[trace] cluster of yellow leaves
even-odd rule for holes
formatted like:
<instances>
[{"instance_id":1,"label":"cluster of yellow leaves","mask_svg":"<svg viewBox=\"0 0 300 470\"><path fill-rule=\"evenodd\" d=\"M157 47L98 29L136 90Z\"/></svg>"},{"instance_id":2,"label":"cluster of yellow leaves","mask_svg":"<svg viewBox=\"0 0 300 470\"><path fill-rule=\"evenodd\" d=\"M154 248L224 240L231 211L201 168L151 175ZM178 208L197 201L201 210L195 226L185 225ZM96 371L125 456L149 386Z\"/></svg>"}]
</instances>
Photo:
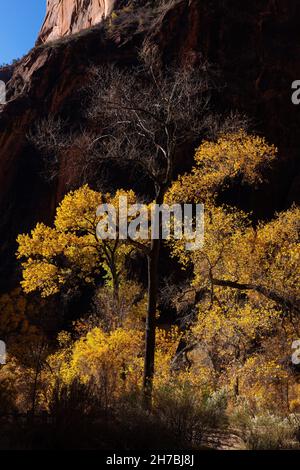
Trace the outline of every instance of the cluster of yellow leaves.
<instances>
[{"instance_id":1,"label":"cluster of yellow leaves","mask_svg":"<svg viewBox=\"0 0 300 470\"><path fill-rule=\"evenodd\" d=\"M139 389L142 385L143 370L144 334L141 330L130 328L117 328L108 332L99 327L95 327L73 342L70 333L61 332L58 338L60 346L57 352L48 358L48 363L52 372L48 379L52 388L59 379L60 383L69 384L76 379L83 383L93 382L99 387L106 398L111 400L116 399L127 392ZM160 329L157 330L157 343L155 359L156 367L156 377L155 386L159 387L164 382L169 381L171 374L171 364L182 335L177 327L172 327L169 331Z\"/></svg>"},{"instance_id":2,"label":"cluster of yellow leaves","mask_svg":"<svg viewBox=\"0 0 300 470\"><path fill-rule=\"evenodd\" d=\"M294 207L277 215L275 219L268 223L262 223L256 228L251 225L246 215L242 212L232 208L207 205L205 215L205 235L203 248L190 252L186 251L182 240L172 242L172 252L179 259L183 266L192 263L194 270L194 286L213 288L213 280L228 281L262 287L295 302L300 299L300 241L299 237L300 231L300 208Z\"/></svg>"},{"instance_id":3,"label":"cluster of yellow leaves","mask_svg":"<svg viewBox=\"0 0 300 470\"><path fill-rule=\"evenodd\" d=\"M22 263L23 271L23 280L21 284L25 292L29 293L36 290L40 291L43 297L58 293L63 285L76 274L82 279L87 282L91 282L91 276L99 264L96 244L91 235L86 235L78 236L72 233L61 232L53 228L48 227L43 224L39 224L32 231L30 235L19 235L18 240L19 246L17 255L19 259L25 259L26 261Z\"/></svg>"},{"instance_id":4,"label":"cluster of yellow leaves","mask_svg":"<svg viewBox=\"0 0 300 470\"><path fill-rule=\"evenodd\" d=\"M95 227L97 219L96 214L97 207L104 202L104 198L102 194L92 190L86 185L75 191L72 191L65 196L57 209L54 226L56 230L60 232L70 232L77 233L83 231L91 232L93 235L95 232Z\"/></svg>"},{"instance_id":5,"label":"cluster of yellow leaves","mask_svg":"<svg viewBox=\"0 0 300 470\"><path fill-rule=\"evenodd\" d=\"M222 135L216 142L207 141L203 142L196 152L195 159L196 164L191 173L180 177L173 185L166 197L166 202L179 201L177 202L188 203L194 202L201 203L211 197L215 196L218 191L225 186L226 182L233 180L236 176L241 176L244 181L251 184L262 182L262 174L261 169L272 162L277 153L277 148L267 143L264 138L257 136L247 134L242 128L239 132Z\"/></svg>"},{"instance_id":6,"label":"cluster of yellow leaves","mask_svg":"<svg viewBox=\"0 0 300 470\"><path fill-rule=\"evenodd\" d=\"M130 205L137 201L133 191L119 191L113 196L96 192L86 185L66 195L57 210L54 227L49 227L43 224L38 224L32 231L30 235L20 235L17 240L19 246L17 254L18 259L22 259L23 275L22 287L26 293L38 290L43 297L58 293L64 284L82 281L88 283L93 282L94 276L99 273L100 268L106 269L110 281L113 264L116 271L120 271L123 266L125 256L133 248L114 240L99 240L96 236L96 227L101 218L96 216L97 207L102 203L108 203L118 207L120 196L126 196ZM112 262L112 252L114 258Z\"/></svg>"},{"instance_id":7,"label":"cluster of yellow leaves","mask_svg":"<svg viewBox=\"0 0 300 470\"><path fill-rule=\"evenodd\" d=\"M217 288L215 294L218 301L211 304L207 301L202 301L199 305L199 312L197 320L191 329L194 338L202 347L205 352L202 362L207 364L216 374L221 376L225 369L231 377L235 373L238 375L242 366L248 357L253 347L261 344L268 335L277 328L278 323L281 319L282 313L276 310L271 302L261 302L254 294L253 298L241 300L237 294L228 289L221 289Z\"/></svg>"},{"instance_id":8,"label":"cluster of yellow leaves","mask_svg":"<svg viewBox=\"0 0 300 470\"><path fill-rule=\"evenodd\" d=\"M219 288L215 293L219 301L209 306L204 302L199 304L199 311L198 320L192 328L194 336L214 349L215 352L220 345L219 355L227 355L232 347L233 351L237 346L243 349L258 338L261 338L273 328L281 317L281 313L275 310L273 305L269 303L264 304L260 302L256 306L254 301L239 301L235 293L233 293L227 288L225 292Z\"/></svg>"},{"instance_id":9,"label":"cluster of yellow leaves","mask_svg":"<svg viewBox=\"0 0 300 470\"><path fill-rule=\"evenodd\" d=\"M246 181L250 183L260 180L259 168L263 164L269 163L275 158L277 151L276 146L267 144L263 137L248 134L242 129L235 133L229 133L220 137L215 144L205 141L196 152L195 159L198 166L203 169L206 174L210 175L214 174L216 179L220 181L226 177L232 178L241 174Z\"/></svg>"},{"instance_id":10,"label":"cluster of yellow leaves","mask_svg":"<svg viewBox=\"0 0 300 470\"><path fill-rule=\"evenodd\" d=\"M258 279L271 289L275 288L277 292L285 296L295 303L299 301L300 295L300 207L293 207L292 208L277 215L275 219L269 223L260 225L256 233L255 246L255 258L252 264L256 263L255 276Z\"/></svg>"},{"instance_id":11,"label":"cluster of yellow leaves","mask_svg":"<svg viewBox=\"0 0 300 470\"><path fill-rule=\"evenodd\" d=\"M204 301L199 304L199 313L198 318L192 328L193 337L201 346L203 353L200 364L215 376L215 384L216 388L225 387L233 395L237 393L248 400L254 405L270 408L278 406L285 409L288 405L288 398L287 387L293 387L295 380L287 362L291 354L291 345L294 338L298 336L288 318L284 317L283 312L277 309L274 302L263 300L256 294L241 297L229 289L218 289L215 294L219 300L211 305Z\"/></svg>"},{"instance_id":12,"label":"cluster of yellow leaves","mask_svg":"<svg viewBox=\"0 0 300 470\"><path fill-rule=\"evenodd\" d=\"M112 392L118 390L117 383L121 387L129 382L137 381L141 367L139 355L142 347L142 336L139 331L131 330L127 330L120 328L108 333L99 328L95 328L84 337L75 342L70 367L70 372L85 382L89 381L92 377L101 381L103 374L108 374L113 381Z\"/></svg>"},{"instance_id":13,"label":"cluster of yellow leaves","mask_svg":"<svg viewBox=\"0 0 300 470\"><path fill-rule=\"evenodd\" d=\"M243 248L242 240L249 223L247 216L241 211L234 208L226 207L217 207L210 204L205 205L204 222L204 244L203 248L192 251L187 251L185 247L185 240L172 240L171 244L172 248L172 254L178 258L184 267L191 263L195 266L195 276L198 277L198 283L203 282L213 270L218 272L224 268L224 260L226 259L229 272L232 271L232 277L235 278L235 270L239 263L240 253Z\"/></svg>"},{"instance_id":14,"label":"cluster of yellow leaves","mask_svg":"<svg viewBox=\"0 0 300 470\"><path fill-rule=\"evenodd\" d=\"M109 193L104 194L91 190L87 184L75 191L72 191L67 194L57 209L55 221L55 227L57 231L64 232L71 232L76 233L85 231L95 235L95 228L100 219L96 215L97 207L102 204L110 204L115 207L116 211L118 212L120 197L127 197L127 205L135 204L137 201L135 193L131 190L127 191L119 190L113 195Z\"/></svg>"},{"instance_id":15,"label":"cluster of yellow leaves","mask_svg":"<svg viewBox=\"0 0 300 470\"><path fill-rule=\"evenodd\" d=\"M258 354L248 358L240 372L240 388L244 395L255 401L259 405L267 408L271 408L275 405L284 406L288 406L287 386L289 381L289 373L282 363L280 363L277 357L273 359Z\"/></svg>"}]
</instances>

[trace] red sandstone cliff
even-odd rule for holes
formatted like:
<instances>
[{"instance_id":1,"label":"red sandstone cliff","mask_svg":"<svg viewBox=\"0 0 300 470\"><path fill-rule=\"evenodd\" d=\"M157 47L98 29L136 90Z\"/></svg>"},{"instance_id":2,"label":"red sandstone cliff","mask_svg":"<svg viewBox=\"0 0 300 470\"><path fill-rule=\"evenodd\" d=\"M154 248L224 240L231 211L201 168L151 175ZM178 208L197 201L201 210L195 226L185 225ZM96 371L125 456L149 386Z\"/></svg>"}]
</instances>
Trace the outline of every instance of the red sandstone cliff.
<instances>
[{"instance_id":1,"label":"red sandstone cliff","mask_svg":"<svg viewBox=\"0 0 300 470\"><path fill-rule=\"evenodd\" d=\"M47 0L47 8L46 17L39 36L38 42L41 43L48 41L54 40L60 37L80 31L101 22L101 20L110 14L114 6L115 0Z\"/></svg>"}]
</instances>

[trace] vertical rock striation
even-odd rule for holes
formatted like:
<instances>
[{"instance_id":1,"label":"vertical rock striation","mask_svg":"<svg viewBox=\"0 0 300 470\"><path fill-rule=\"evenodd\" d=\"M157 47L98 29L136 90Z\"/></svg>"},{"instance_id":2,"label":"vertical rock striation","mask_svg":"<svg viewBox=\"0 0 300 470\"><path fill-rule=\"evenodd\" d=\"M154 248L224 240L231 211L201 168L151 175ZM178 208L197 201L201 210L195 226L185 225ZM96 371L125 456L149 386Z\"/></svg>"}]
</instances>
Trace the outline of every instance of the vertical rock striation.
<instances>
[{"instance_id":1,"label":"vertical rock striation","mask_svg":"<svg viewBox=\"0 0 300 470\"><path fill-rule=\"evenodd\" d=\"M46 16L38 39L38 43L42 43L53 40L74 33L92 26L100 22L111 13L115 3L115 0L47 0L47 7Z\"/></svg>"}]
</instances>

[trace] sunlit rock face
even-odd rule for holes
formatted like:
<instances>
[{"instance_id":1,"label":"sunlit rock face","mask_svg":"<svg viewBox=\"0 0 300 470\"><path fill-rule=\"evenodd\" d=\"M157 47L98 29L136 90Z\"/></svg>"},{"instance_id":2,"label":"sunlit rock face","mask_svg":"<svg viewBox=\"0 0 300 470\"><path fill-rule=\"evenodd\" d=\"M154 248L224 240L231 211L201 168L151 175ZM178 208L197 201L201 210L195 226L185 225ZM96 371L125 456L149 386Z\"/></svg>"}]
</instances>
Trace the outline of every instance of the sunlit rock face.
<instances>
[{"instance_id":1,"label":"sunlit rock face","mask_svg":"<svg viewBox=\"0 0 300 470\"><path fill-rule=\"evenodd\" d=\"M115 4L116 0L47 0L47 7L46 16L37 42L42 43L56 39L82 30L101 22L103 18L107 17L111 12Z\"/></svg>"}]
</instances>

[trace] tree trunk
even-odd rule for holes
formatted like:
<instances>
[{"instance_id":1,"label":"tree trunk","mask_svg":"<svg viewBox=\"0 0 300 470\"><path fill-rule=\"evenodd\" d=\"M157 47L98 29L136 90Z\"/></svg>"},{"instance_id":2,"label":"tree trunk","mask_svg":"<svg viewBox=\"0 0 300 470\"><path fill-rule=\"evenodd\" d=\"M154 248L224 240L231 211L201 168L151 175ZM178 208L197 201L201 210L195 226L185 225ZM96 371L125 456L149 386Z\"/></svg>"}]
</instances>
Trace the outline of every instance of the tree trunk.
<instances>
[{"instance_id":1,"label":"tree trunk","mask_svg":"<svg viewBox=\"0 0 300 470\"><path fill-rule=\"evenodd\" d=\"M41 370L42 363L42 356L44 348L44 338L43 338L39 348L37 360L35 370L34 380L33 384L31 406L31 416L33 420L35 416L36 402L37 397L38 381Z\"/></svg>"},{"instance_id":2,"label":"tree trunk","mask_svg":"<svg viewBox=\"0 0 300 470\"><path fill-rule=\"evenodd\" d=\"M156 324L157 296L158 286L158 267L160 247L160 240L152 240L151 252L148 257L148 304L146 324L145 345L144 381L144 400L146 408L151 408L154 371L155 348Z\"/></svg>"},{"instance_id":3,"label":"tree trunk","mask_svg":"<svg viewBox=\"0 0 300 470\"><path fill-rule=\"evenodd\" d=\"M162 223L160 215L159 220L159 239L153 239L151 242L151 250L148 256L148 303L146 323L145 344L144 381L143 379L144 395L144 404L147 409L151 409L152 401L153 378L154 378L156 331L156 317L158 294L158 274L161 239L161 229ZM160 190L156 199L156 204L162 204L164 199L164 191ZM151 230L156 230L153 226Z\"/></svg>"},{"instance_id":4,"label":"tree trunk","mask_svg":"<svg viewBox=\"0 0 300 470\"><path fill-rule=\"evenodd\" d=\"M119 296L120 288L119 275L117 269L115 257L114 253L112 253L111 258L109 261L109 265L111 274L113 291L113 297L115 305L118 315L120 314L120 294ZM120 320L120 318L117 319Z\"/></svg>"}]
</instances>

